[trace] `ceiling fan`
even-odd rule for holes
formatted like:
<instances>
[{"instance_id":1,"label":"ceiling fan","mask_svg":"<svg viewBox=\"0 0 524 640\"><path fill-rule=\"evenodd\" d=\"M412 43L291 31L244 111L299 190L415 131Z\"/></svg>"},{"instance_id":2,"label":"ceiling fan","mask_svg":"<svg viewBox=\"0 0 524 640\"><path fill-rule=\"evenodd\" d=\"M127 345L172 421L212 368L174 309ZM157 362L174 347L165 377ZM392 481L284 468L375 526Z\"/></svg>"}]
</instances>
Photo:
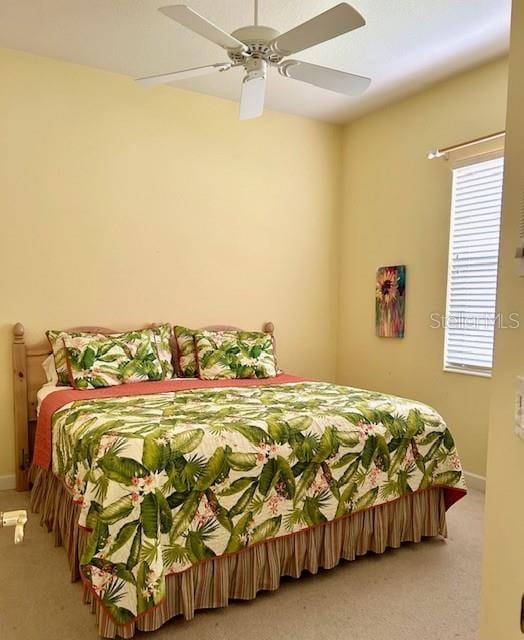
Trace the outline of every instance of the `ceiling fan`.
<instances>
[{"instance_id":1,"label":"ceiling fan","mask_svg":"<svg viewBox=\"0 0 524 640\"><path fill-rule=\"evenodd\" d=\"M254 0L254 25L243 27L228 34L186 5L173 5L160 8L160 12L203 37L217 44L227 51L231 62L223 62L137 79L138 84L148 86L163 84L216 72L223 72L235 67L243 66L246 74L243 80L240 104L240 120L255 118L262 115L264 107L266 76L268 67L275 67L281 75L349 96L360 95L369 85L371 80L365 77L293 59L286 59L291 55L329 40L365 25L365 21L358 11L345 2L337 5L283 34L272 28L258 25L258 0Z\"/></svg>"}]
</instances>

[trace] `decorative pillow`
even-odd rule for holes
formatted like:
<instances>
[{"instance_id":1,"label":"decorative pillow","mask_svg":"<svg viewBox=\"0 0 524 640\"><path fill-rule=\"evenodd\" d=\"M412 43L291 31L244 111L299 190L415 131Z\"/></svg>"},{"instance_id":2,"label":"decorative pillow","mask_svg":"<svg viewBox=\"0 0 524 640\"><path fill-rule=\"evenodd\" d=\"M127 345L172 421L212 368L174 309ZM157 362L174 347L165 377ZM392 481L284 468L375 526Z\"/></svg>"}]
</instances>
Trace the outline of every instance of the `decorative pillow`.
<instances>
[{"instance_id":1,"label":"decorative pillow","mask_svg":"<svg viewBox=\"0 0 524 640\"><path fill-rule=\"evenodd\" d=\"M174 377L171 348L170 346L171 330L169 323L152 328L107 335L79 332L48 331L47 335L52 347L59 385L72 385L76 388L88 388L146 380L158 380ZM123 357L135 362L115 377L114 366L108 367L108 365L118 362L121 366ZM89 375L89 364L92 360L95 368L103 362L104 376ZM87 372L87 378L93 378L93 383L82 381L85 376L80 376L79 371ZM80 349L85 350L87 354L85 360L76 352ZM74 374L71 379L69 368L73 370ZM108 341L114 341L110 349L108 345ZM97 357L104 358L97 364ZM137 372L130 374L135 366ZM72 353L67 353L67 349L72 349Z\"/></svg>"},{"instance_id":2,"label":"decorative pillow","mask_svg":"<svg viewBox=\"0 0 524 640\"><path fill-rule=\"evenodd\" d=\"M167 363L165 359L167 355L166 344L169 345L169 333L166 334L166 325L155 328L110 335L92 334L75 337L67 337L63 339L71 383L77 389L95 388L151 380L161 380L172 376L173 372L171 362ZM160 357L160 352L164 353L164 361Z\"/></svg>"},{"instance_id":3,"label":"decorative pillow","mask_svg":"<svg viewBox=\"0 0 524 640\"><path fill-rule=\"evenodd\" d=\"M200 378L209 380L224 379L257 378L269 378L277 375L277 370L272 335L261 332L227 331L212 332L203 330L195 333L195 346Z\"/></svg>"},{"instance_id":4,"label":"decorative pillow","mask_svg":"<svg viewBox=\"0 0 524 640\"><path fill-rule=\"evenodd\" d=\"M164 379L176 377L176 373L173 364L173 356L171 340L173 334L171 324L161 324L148 330L152 332L156 346L157 353L162 367Z\"/></svg>"},{"instance_id":5,"label":"decorative pillow","mask_svg":"<svg viewBox=\"0 0 524 640\"><path fill-rule=\"evenodd\" d=\"M63 339L69 337L80 337L94 334L90 334L79 332L67 332L59 330L48 330L46 334L53 352L54 361L58 379L57 384L59 386L70 386L69 375L67 365L66 354Z\"/></svg>"},{"instance_id":6,"label":"decorative pillow","mask_svg":"<svg viewBox=\"0 0 524 640\"><path fill-rule=\"evenodd\" d=\"M181 326L175 326L174 329L177 347L177 354L178 372L181 377L196 377L198 374L198 369L196 357L194 336L198 332Z\"/></svg>"}]
</instances>

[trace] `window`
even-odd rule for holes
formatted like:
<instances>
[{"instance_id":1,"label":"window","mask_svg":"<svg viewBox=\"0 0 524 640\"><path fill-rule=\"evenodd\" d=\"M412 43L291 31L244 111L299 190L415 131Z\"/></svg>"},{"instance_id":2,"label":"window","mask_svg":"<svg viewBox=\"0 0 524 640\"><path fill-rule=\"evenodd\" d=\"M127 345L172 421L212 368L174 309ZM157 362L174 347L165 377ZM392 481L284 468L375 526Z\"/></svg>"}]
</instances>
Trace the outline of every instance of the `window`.
<instances>
[{"instance_id":1,"label":"window","mask_svg":"<svg viewBox=\"0 0 524 640\"><path fill-rule=\"evenodd\" d=\"M497 271L504 161L503 157L492 158L488 160L474 161L466 165L454 167L447 292L444 361L444 370L491 376L496 308Z\"/></svg>"}]
</instances>

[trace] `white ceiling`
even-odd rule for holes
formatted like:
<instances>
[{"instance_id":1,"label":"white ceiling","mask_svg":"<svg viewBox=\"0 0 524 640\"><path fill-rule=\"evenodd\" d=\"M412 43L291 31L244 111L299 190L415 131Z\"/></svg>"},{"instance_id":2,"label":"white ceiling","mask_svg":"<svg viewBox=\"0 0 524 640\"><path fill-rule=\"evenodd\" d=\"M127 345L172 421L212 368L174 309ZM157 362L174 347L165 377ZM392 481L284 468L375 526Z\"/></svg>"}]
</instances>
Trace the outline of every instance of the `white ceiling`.
<instances>
[{"instance_id":1,"label":"white ceiling","mask_svg":"<svg viewBox=\"0 0 524 640\"><path fill-rule=\"evenodd\" d=\"M266 106L272 109L334 122L343 122L447 76L502 54L508 49L511 0L351 0L352 5L367 19L366 27L293 56L299 59L371 77L374 82L362 97L350 98L282 77L274 70L270 71ZM160 6L184 2L229 32L253 22L253 0L0 0L0 45L137 77L162 73L227 60L227 54L217 46L184 29L157 11ZM260 22L283 32L338 3L338 0L260 0ZM235 100L239 97L242 73L239 68L228 72L176 83L182 88Z\"/></svg>"}]
</instances>

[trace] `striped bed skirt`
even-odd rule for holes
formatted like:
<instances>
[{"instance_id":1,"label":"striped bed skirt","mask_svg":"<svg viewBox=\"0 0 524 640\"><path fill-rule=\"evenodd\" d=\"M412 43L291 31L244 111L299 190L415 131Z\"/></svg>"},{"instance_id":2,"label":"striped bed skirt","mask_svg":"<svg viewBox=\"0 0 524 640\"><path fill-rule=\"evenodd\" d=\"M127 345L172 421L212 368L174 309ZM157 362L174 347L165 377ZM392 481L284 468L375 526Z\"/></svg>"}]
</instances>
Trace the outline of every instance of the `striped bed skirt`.
<instances>
[{"instance_id":1,"label":"striped bed skirt","mask_svg":"<svg viewBox=\"0 0 524 640\"><path fill-rule=\"evenodd\" d=\"M166 582L166 597L157 607L136 620L124 625L117 625L88 587L84 586L84 600L96 615L99 636L106 638L132 638L137 631L154 631L176 616L183 615L186 620L192 619L198 609L226 607L231 599L253 600L259 591L278 589L281 577L288 576L299 578L304 570L314 574L321 569L332 569L343 559L349 561L369 552L382 553L388 548L397 548L404 542L420 542L421 538L447 534L444 489L436 487L404 496L395 501L381 505L284 537L271 539L232 555L209 559L183 572L169 575ZM40 522L54 533L55 546L65 546L69 563L72 581L79 579L79 560L90 533L78 526L79 510L62 481L50 471L34 467L31 472L32 483L31 509L40 514Z\"/></svg>"}]
</instances>

